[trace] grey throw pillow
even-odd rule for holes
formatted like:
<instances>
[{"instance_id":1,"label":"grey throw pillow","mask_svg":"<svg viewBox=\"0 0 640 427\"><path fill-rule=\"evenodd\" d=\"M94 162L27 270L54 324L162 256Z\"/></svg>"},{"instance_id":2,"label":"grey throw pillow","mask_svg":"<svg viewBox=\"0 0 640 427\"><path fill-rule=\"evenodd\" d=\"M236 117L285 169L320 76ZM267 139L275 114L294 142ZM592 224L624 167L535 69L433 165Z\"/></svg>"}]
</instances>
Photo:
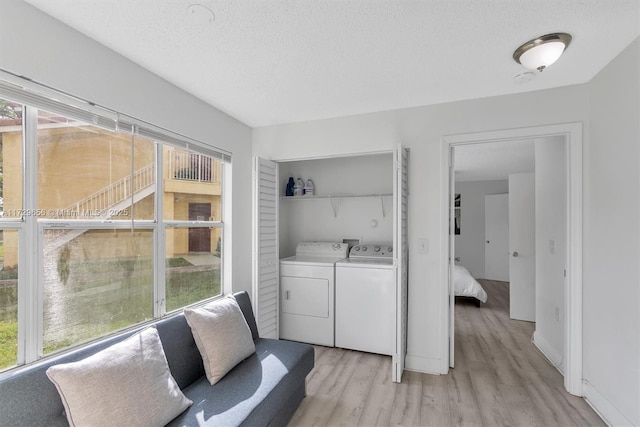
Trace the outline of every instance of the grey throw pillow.
<instances>
[{"instance_id":1,"label":"grey throw pillow","mask_svg":"<svg viewBox=\"0 0 640 427\"><path fill-rule=\"evenodd\" d=\"M207 378L212 385L216 383L234 367L255 352L255 347L249 327L239 306L234 297L226 297L201 307L185 309L184 314L193 334L194 339L202 357Z\"/></svg>"},{"instance_id":2,"label":"grey throw pillow","mask_svg":"<svg viewBox=\"0 0 640 427\"><path fill-rule=\"evenodd\" d=\"M55 384L63 402L68 422L72 426L161 426L166 424L191 405L192 401L186 398L171 375L159 336L155 327L150 327L85 359L75 362L51 366L46 372L51 381Z\"/></svg>"}]
</instances>

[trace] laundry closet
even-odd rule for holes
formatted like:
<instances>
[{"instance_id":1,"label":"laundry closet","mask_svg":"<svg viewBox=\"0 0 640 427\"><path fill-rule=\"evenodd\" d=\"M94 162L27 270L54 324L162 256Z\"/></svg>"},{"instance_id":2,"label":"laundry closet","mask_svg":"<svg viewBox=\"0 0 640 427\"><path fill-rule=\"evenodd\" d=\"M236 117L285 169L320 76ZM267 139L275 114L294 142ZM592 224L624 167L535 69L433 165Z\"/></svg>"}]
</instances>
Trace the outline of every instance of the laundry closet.
<instances>
[{"instance_id":1,"label":"laundry closet","mask_svg":"<svg viewBox=\"0 0 640 427\"><path fill-rule=\"evenodd\" d=\"M392 357L392 381L400 381L406 352L406 300L407 278L406 272L407 178L407 151L400 147L393 152L337 157L274 162L257 158L255 167L254 256L254 305L261 335L310 343L385 354ZM313 187L313 194L291 195L290 181ZM341 281L338 270L351 279ZM369 343L377 343L377 347L368 347ZM359 311L368 307L368 313Z\"/></svg>"},{"instance_id":2,"label":"laundry closet","mask_svg":"<svg viewBox=\"0 0 640 427\"><path fill-rule=\"evenodd\" d=\"M391 243L393 238L393 153L296 161L279 163L279 257L283 258L295 255L296 244L305 241L349 241L353 243ZM288 197L284 195L289 176L295 181L299 178L306 184L308 179L312 180L314 187L314 196L307 195Z\"/></svg>"}]
</instances>

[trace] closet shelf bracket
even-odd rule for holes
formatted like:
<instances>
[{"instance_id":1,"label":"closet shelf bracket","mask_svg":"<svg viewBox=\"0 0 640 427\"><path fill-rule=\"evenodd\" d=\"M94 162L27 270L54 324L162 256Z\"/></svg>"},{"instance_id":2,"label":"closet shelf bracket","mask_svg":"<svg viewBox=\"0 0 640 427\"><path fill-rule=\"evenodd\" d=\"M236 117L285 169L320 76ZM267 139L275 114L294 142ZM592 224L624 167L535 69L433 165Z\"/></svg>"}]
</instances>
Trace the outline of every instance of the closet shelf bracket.
<instances>
[{"instance_id":1,"label":"closet shelf bracket","mask_svg":"<svg viewBox=\"0 0 640 427\"><path fill-rule=\"evenodd\" d=\"M383 219L387 218L386 217L386 213L387 213L385 209L384 199L383 194L380 194L380 199L382 215Z\"/></svg>"}]
</instances>

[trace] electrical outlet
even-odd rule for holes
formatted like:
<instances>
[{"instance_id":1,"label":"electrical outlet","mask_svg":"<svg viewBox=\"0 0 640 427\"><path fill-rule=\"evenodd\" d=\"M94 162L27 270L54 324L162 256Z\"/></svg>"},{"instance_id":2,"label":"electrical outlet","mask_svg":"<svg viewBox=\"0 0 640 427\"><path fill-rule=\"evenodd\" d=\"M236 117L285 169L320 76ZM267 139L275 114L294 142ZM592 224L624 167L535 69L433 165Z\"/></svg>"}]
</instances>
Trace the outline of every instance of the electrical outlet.
<instances>
[{"instance_id":1,"label":"electrical outlet","mask_svg":"<svg viewBox=\"0 0 640 427\"><path fill-rule=\"evenodd\" d=\"M559 322L560 320L560 312L558 307L556 307L555 310L555 314L556 322Z\"/></svg>"},{"instance_id":2,"label":"electrical outlet","mask_svg":"<svg viewBox=\"0 0 640 427\"><path fill-rule=\"evenodd\" d=\"M555 241L553 240L549 240L549 253L551 254L555 254Z\"/></svg>"}]
</instances>

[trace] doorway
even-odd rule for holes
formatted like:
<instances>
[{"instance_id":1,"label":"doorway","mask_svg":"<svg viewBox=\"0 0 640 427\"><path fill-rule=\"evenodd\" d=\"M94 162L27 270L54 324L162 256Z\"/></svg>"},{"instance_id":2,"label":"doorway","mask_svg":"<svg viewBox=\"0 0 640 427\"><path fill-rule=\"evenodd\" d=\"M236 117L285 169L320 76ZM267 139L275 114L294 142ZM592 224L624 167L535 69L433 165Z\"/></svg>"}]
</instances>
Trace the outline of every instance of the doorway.
<instances>
[{"instance_id":1,"label":"doorway","mask_svg":"<svg viewBox=\"0 0 640 427\"><path fill-rule=\"evenodd\" d=\"M189 252L211 252L211 232L209 228L189 228L189 237L188 242L189 248ZM208 221L211 216L211 203L189 203L189 211L188 213L190 221Z\"/></svg>"},{"instance_id":2,"label":"doorway","mask_svg":"<svg viewBox=\"0 0 640 427\"><path fill-rule=\"evenodd\" d=\"M567 227L565 231L566 251L566 271L564 291L564 337L563 341L564 359L564 384L567 391L577 396L582 396L582 339L581 300L582 284L581 280L582 218L582 123L569 123L563 124L475 133L442 137L443 178L441 192L444 209L442 220L442 258L454 260L453 224L449 220L454 208L452 195L455 191L453 172L455 160L452 155L453 147L491 142L555 137L563 137L565 142L566 198L565 218ZM445 263L442 267L442 274L447 285L442 300L445 307L443 319L445 341L443 347L443 373L447 373L449 361L455 357L454 338L454 296L450 279L453 275L453 263Z\"/></svg>"}]
</instances>

